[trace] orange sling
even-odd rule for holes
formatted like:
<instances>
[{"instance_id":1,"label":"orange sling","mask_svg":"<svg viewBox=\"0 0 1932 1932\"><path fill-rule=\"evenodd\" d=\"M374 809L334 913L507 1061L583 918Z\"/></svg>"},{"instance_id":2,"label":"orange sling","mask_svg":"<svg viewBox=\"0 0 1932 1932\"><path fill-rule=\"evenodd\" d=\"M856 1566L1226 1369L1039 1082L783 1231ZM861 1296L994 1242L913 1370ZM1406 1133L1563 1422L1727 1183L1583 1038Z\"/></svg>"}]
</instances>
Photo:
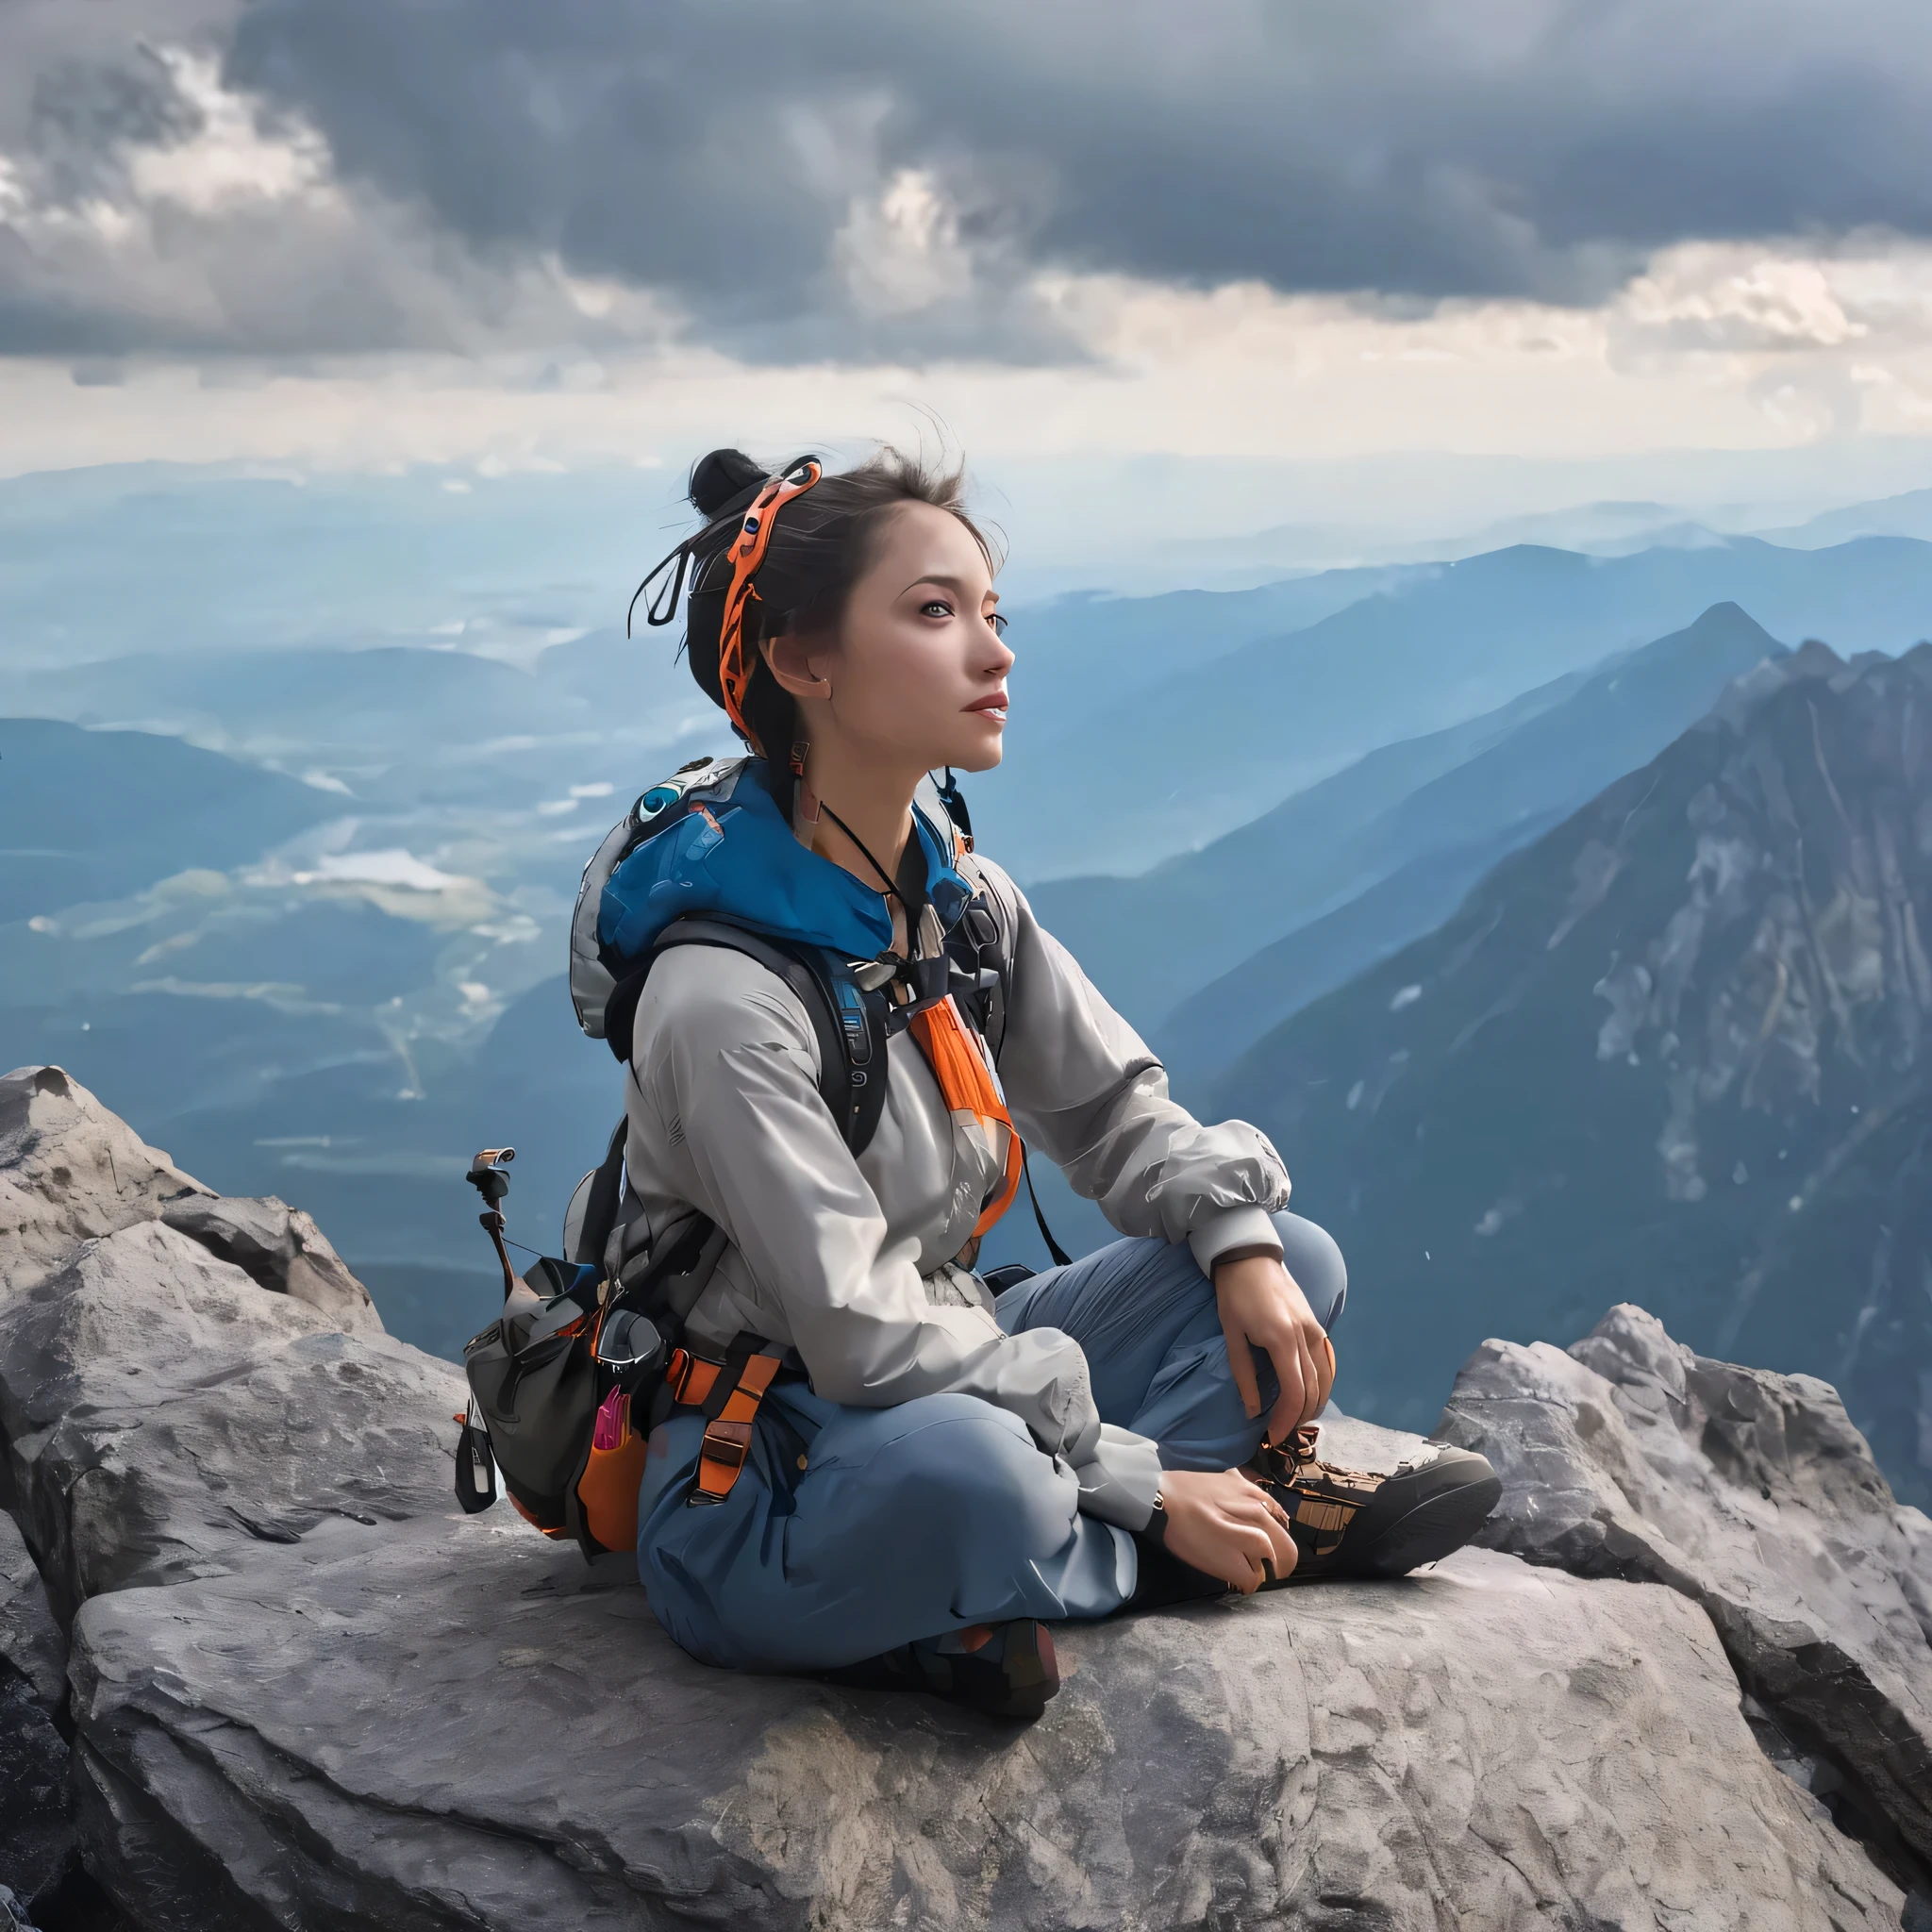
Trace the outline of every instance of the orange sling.
<instances>
[{"instance_id":1,"label":"orange sling","mask_svg":"<svg viewBox=\"0 0 1932 1932\"><path fill-rule=\"evenodd\" d=\"M983 1206L971 1234L977 1240L1001 1218L1016 1194L1022 1176L1024 1148L985 1058L979 1041L966 1026L950 996L912 1017L909 1028L932 1072L950 1114L979 1132L998 1155L1004 1134L1002 1181Z\"/></svg>"}]
</instances>

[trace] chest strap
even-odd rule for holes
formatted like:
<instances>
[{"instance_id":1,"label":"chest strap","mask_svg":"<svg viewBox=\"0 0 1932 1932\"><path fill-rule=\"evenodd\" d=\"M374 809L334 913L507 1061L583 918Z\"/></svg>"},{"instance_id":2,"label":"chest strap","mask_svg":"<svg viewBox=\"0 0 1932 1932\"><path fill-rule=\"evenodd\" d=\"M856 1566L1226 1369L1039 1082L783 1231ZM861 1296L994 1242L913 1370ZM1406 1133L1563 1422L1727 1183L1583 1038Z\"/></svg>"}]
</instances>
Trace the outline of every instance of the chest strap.
<instances>
[{"instance_id":1,"label":"chest strap","mask_svg":"<svg viewBox=\"0 0 1932 1932\"><path fill-rule=\"evenodd\" d=\"M687 1499L687 1506L721 1504L730 1492L749 1455L757 1410L782 1363L777 1353L732 1350L722 1362L681 1347L675 1352L667 1368L667 1381L675 1406L699 1408L707 1420L694 1485Z\"/></svg>"}]
</instances>

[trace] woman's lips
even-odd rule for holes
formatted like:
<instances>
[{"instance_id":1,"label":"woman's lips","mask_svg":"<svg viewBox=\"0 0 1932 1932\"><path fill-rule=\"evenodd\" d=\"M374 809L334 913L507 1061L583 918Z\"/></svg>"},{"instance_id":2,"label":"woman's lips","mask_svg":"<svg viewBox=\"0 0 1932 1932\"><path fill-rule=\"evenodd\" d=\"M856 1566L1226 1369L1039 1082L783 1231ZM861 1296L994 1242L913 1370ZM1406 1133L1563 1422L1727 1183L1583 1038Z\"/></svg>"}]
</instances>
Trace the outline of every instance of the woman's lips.
<instances>
[{"instance_id":1,"label":"woman's lips","mask_svg":"<svg viewBox=\"0 0 1932 1932\"><path fill-rule=\"evenodd\" d=\"M1008 708L1008 694L1003 690L990 694L967 708L968 711L995 715L1004 720Z\"/></svg>"}]
</instances>

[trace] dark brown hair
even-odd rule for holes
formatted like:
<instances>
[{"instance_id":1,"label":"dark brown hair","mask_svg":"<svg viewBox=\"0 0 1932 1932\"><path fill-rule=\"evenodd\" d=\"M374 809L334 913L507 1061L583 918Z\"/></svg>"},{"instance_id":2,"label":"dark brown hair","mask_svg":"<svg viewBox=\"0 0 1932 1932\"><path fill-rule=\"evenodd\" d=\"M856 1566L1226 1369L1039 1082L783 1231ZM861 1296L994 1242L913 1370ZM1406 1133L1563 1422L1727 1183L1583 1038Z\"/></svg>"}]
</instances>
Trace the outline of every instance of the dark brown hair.
<instances>
[{"instance_id":1,"label":"dark brown hair","mask_svg":"<svg viewBox=\"0 0 1932 1932\"><path fill-rule=\"evenodd\" d=\"M837 629L853 588L869 566L877 534L886 519L903 503L923 503L950 513L968 529L991 565L994 556L987 539L964 508L963 469L944 470L889 447L862 464L823 480L779 511L754 582L758 596L743 620L746 658L753 668L742 708L752 740L768 760L767 783L781 801L790 797L789 752L800 733L795 702L775 681L758 646L761 639L791 633L813 634ZM737 519L771 472L735 449L713 451L693 466L688 492L694 508L716 526L708 528L693 548L685 645L693 677L714 703L724 704L719 676L720 626L732 573L724 555L739 528Z\"/></svg>"}]
</instances>

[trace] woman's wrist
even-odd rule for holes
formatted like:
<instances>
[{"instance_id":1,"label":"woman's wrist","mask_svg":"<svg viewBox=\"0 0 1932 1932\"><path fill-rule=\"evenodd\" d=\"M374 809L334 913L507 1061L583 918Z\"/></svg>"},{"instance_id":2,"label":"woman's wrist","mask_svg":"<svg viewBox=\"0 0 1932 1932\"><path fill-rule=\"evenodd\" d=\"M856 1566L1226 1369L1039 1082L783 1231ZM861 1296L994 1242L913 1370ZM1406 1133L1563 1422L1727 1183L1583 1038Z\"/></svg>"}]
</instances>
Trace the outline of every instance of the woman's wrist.
<instances>
[{"instance_id":1,"label":"woman's wrist","mask_svg":"<svg viewBox=\"0 0 1932 1932\"><path fill-rule=\"evenodd\" d=\"M1213 1267L1217 1274L1224 1266L1251 1259L1261 1258L1278 1260L1282 1259L1282 1250L1278 1244L1253 1243L1230 1249L1215 1257Z\"/></svg>"},{"instance_id":2,"label":"woman's wrist","mask_svg":"<svg viewBox=\"0 0 1932 1932\"><path fill-rule=\"evenodd\" d=\"M1165 1548L1169 1520L1163 1494L1157 1491L1148 1520L1141 1533L1157 1545Z\"/></svg>"}]
</instances>

